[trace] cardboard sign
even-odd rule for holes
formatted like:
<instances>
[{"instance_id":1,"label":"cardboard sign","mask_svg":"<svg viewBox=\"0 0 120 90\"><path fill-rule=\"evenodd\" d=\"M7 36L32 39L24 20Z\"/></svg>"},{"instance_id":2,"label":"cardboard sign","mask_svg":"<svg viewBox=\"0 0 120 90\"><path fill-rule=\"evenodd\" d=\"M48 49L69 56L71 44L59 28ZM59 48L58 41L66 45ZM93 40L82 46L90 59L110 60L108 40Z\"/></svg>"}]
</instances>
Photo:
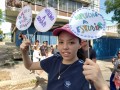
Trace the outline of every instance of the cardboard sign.
<instances>
[{"instance_id":1,"label":"cardboard sign","mask_svg":"<svg viewBox=\"0 0 120 90\"><path fill-rule=\"evenodd\" d=\"M47 7L47 8L42 9L38 14L35 19L34 24L34 25L37 30L37 31L44 32L48 31L53 25L55 23L57 16L55 9L51 7Z\"/></svg>"},{"instance_id":2,"label":"cardboard sign","mask_svg":"<svg viewBox=\"0 0 120 90\"><path fill-rule=\"evenodd\" d=\"M16 22L16 27L20 30L22 31L28 29L30 26L32 22L32 11L30 6L26 6L24 7L23 7L19 14L18 14Z\"/></svg>"},{"instance_id":3,"label":"cardboard sign","mask_svg":"<svg viewBox=\"0 0 120 90\"><path fill-rule=\"evenodd\" d=\"M73 33L77 36L83 39L89 40L91 39L95 39L100 37L104 34L102 33L105 32L106 24L104 19L102 15L95 11L91 9L85 8L81 8L79 9L74 12L73 13L69 21L70 28Z\"/></svg>"}]
</instances>

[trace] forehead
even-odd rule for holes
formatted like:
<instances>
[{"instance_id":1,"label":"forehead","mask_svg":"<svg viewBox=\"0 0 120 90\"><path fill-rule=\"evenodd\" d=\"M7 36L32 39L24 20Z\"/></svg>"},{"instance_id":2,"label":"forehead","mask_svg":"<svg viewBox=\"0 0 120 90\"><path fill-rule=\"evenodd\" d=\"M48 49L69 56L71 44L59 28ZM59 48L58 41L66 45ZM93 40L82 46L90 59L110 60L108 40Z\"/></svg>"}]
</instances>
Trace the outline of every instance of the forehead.
<instances>
[{"instance_id":1,"label":"forehead","mask_svg":"<svg viewBox=\"0 0 120 90\"><path fill-rule=\"evenodd\" d=\"M72 35L65 31L64 31L60 33L58 37L58 40L66 40L64 39L71 40L75 40L76 41L77 40L80 44L81 40L81 39L76 36Z\"/></svg>"},{"instance_id":2,"label":"forehead","mask_svg":"<svg viewBox=\"0 0 120 90\"><path fill-rule=\"evenodd\" d=\"M59 33L58 37L70 37L77 38L77 37L65 31L63 31Z\"/></svg>"}]
</instances>

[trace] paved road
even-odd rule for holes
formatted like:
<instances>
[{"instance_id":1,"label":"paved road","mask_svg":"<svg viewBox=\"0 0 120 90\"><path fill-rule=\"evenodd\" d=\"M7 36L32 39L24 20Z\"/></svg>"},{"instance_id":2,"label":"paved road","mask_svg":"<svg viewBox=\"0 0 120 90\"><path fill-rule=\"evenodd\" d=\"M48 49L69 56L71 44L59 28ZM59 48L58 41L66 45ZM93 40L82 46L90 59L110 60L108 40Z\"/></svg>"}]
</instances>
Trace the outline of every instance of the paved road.
<instances>
[{"instance_id":1,"label":"paved road","mask_svg":"<svg viewBox=\"0 0 120 90\"><path fill-rule=\"evenodd\" d=\"M3 86L11 84L11 85L15 85L20 83L27 82L31 80L36 79L36 76L34 74L30 74L30 71L26 69L25 68L22 61L20 61L22 62L18 64L11 68L0 68L0 70L7 71L8 71L12 74L10 74L11 78L11 80L5 81L0 81L0 86ZM104 78L108 83L109 85L109 79L111 74L111 70L113 66L111 62L109 62L98 60L97 62L99 65L102 71L103 76ZM44 85L38 85L40 86L35 89L34 90L46 90L46 84L42 84ZM44 78L42 79L47 80L47 74L43 71L41 74L41 78ZM30 87L22 89L23 90L33 90L32 88L34 87Z\"/></svg>"}]
</instances>

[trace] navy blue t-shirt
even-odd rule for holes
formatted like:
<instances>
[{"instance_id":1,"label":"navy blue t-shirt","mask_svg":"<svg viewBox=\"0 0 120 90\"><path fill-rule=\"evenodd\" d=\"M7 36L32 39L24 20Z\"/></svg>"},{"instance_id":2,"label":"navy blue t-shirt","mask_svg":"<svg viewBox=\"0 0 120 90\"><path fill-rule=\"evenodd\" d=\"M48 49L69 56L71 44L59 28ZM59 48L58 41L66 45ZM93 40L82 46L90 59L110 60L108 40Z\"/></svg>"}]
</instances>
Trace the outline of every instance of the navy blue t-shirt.
<instances>
[{"instance_id":1,"label":"navy blue t-shirt","mask_svg":"<svg viewBox=\"0 0 120 90\"><path fill-rule=\"evenodd\" d=\"M94 87L93 84L91 89L89 89L89 83L85 78L82 72L83 72L83 63L85 63L81 60L78 60L75 62L70 66L71 65L62 64L62 57L59 55L55 55L53 56L48 58L44 60L43 60L40 62L42 69L48 73L48 81L47 90L96 90L95 89ZM63 71L64 73L60 75L61 77L62 78L58 79L59 74L62 73Z\"/></svg>"}]
</instances>

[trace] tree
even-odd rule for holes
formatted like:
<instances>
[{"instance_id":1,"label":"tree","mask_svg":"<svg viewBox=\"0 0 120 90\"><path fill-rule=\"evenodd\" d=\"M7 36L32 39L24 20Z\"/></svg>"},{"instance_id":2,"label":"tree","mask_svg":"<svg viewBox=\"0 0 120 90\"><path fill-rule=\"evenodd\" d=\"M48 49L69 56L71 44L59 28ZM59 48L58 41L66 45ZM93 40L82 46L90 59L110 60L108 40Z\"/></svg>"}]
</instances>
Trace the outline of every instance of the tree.
<instances>
[{"instance_id":1,"label":"tree","mask_svg":"<svg viewBox=\"0 0 120 90\"><path fill-rule=\"evenodd\" d=\"M118 23L117 29L118 28L117 32L120 34L120 0L106 0L105 3L106 9L106 13L114 12L114 15L112 17L112 21L117 21Z\"/></svg>"},{"instance_id":2,"label":"tree","mask_svg":"<svg viewBox=\"0 0 120 90\"><path fill-rule=\"evenodd\" d=\"M2 10L0 8L0 25L2 21Z\"/></svg>"},{"instance_id":3,"label":"tree","mask_svg":"<svg viewBox=\"0 0 120 90\"><path fill-rule=\"evenodd\" d=\"M113 14L112 19L114 21L118 21L116 22L120 23L120 0L106 0L105 3L106 9L106 13L114 12L114 16Z\"/></svg>"},{"instance_id":4,"label":"tree","mask_svg":"<svg viewBox=\"0 0 120 90\"><path fill-rule=\"evenodd\" d=\"M2 29L1 31L0 29L0 35L4 34L3 33Z\"/></svg>"}]
</instances>

